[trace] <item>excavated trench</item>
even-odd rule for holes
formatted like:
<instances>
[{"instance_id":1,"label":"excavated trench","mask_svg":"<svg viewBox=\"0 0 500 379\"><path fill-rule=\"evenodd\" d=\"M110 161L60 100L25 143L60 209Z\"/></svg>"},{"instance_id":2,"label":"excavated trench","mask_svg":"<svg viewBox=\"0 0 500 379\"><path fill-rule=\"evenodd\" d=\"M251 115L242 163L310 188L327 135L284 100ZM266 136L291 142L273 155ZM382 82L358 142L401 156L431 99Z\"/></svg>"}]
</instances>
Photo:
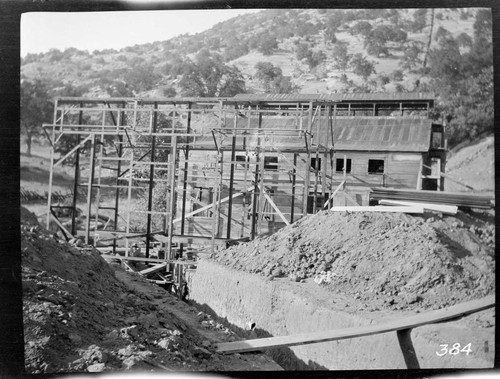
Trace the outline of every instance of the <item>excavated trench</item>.
<instances>
[{"instance_id":1,"label":"excavated trench","mask_svg":"<svg viewBox=\"0 0 500 379\"><path fill-rule=\"evenodd\" d=\"M267 280L257 275L234 270L208 260L202 260L190 281L190 297L193 302L225 323L229 324L245 338L260 338L346 328L381 323L416 314L412 312L377 311L373 312L359 311L350 298L332 294L314 283L296 283L284 278ZM420 368L493 368L494 350L494 333L488 324L494 323L494 310L489 309L451 322L422 326L412 330L411 337ZM403 369L407 368L395 331L365 337L267 350L268 354L281 366L287 370L304 370L317 369L340 370L377 369ZM444 343L450 346L459 342L462 347L471 342L472 353L449 354L438 356Z\"/></svg>"},{"instance_id":2,"label":"excavated trench","mask_svg":"<svg viewBox=\"0 0 500 379\"><path fill-rule=\"evenodd\" d=\"M243 338L282 336L380 324L494 295L495 287L494 236L494 213L460 213L454 216L430 214L419 216L396 214L321 212L301 219L269 236L217 251L200 261L189 281L189 299L240 331ZM421 326L412 330L411 337L420 367L427 368L480 368L493 366L494 348L494 309L488 309L452 322ZM403 369L407 367L395 331L356 338L269 350L274 360L286 369L323 369L342 370L365 369ZM443 345L453 346L458 343L462 348L470 344L471 353L442 354Z\"/></svg>"}]
</instances>

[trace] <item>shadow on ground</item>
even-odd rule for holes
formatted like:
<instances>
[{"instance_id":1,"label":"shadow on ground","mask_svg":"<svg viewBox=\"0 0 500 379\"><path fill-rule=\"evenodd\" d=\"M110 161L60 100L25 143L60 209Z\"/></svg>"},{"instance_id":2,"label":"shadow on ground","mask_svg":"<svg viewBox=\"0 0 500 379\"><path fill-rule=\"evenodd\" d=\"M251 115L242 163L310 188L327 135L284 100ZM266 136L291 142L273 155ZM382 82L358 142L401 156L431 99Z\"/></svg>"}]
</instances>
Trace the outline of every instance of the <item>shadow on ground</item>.
<instances>
[{"instance_id":1,"label":"shadow on ground","mask_svg":"<svg viewBox=\"0 0 500 379\"><path fill-rule=\"evenodd\" d=\"M287 347L271 349L263 351L266 355L270 356L273 360L286 370L328 370L328 368L319 364L316 362L311 360L305 361L297 357L291 349ZM228 321L226 317L223 318L218 316L212 308L206 304L200 304L192 300L188 303L213 317L213 319L232 330L242 339L251 339L273 337L275 337L265 330L257 327L252 330L242 328ZM248 355L252 353L244 353Z\"/></svg>"}]
</instances>

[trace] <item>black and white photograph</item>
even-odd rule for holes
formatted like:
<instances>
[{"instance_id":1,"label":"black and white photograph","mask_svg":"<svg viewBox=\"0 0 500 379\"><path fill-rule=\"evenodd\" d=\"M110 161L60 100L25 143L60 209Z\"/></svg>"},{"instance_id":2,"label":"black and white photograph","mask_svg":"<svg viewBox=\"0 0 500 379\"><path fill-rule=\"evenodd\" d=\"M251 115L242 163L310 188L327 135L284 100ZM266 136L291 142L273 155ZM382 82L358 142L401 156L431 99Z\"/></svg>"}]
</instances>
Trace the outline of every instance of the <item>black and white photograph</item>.
<instances>
[{"instance_id":1,"label":"black and white photograph","mask_svg":"<svg viewBox=\"0 0 500 379\"><path fill-rule=\"evenodd\" d=\"M20 17L19 116L20 204L20 271L25 374L78 375L204 373L233 376L240 372L338 372L363 375L368 370L483 370L495 367L495 186L493 10L487 7L381 8L244 7L151 9L99 10L91 0L87 11L27 11Z\"/></svg>"}]
</instances>

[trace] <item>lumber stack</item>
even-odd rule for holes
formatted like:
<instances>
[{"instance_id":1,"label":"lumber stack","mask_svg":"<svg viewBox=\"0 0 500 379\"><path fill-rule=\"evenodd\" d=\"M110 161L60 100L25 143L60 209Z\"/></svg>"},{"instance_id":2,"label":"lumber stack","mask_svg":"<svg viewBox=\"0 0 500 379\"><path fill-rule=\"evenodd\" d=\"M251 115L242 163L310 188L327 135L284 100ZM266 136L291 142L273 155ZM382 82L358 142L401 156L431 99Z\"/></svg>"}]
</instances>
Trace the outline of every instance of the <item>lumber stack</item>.
<instances>
[{"instance_id":1,"label":"lumber stack","mask_svg":"<svg viewBox=\"0 0 500 379\"><path fill-rule=\"evenodd\" d=\"M371 188L370 201L374 200L378 201L385 200L415 202L434 204L451 205L459 207L482 208L490 208L494 206L494 198L493 194L483 194L469 193L451 192L401 189L385 188L375 187L377 188Z\"/></svg>"}]
</instances>

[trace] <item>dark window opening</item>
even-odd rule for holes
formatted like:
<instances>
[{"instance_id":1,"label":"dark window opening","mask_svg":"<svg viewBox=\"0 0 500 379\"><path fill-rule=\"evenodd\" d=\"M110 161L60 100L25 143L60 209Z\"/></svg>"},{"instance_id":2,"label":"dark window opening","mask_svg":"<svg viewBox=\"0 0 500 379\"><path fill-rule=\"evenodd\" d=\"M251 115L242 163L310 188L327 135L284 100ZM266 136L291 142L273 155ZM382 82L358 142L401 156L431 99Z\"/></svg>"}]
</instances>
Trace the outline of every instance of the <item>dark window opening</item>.
<instances>
[{"instance_id":1,"label":"dark window opening","mask_svg":"<svg viewBox=\"0 0 500 379\"><path fill-rule=\"evenodd\" d=\"M431 147L434 148L442 148L443 146L443 133L441 132L432 132L431 143Z\"/></svg>"},{"instance_id":2,"label":"dark window opening","mask_svg":"<svg viewBox=\"0 0 500 379\"><path fill-rule=\"evenodd\" d=\"M264 157L264 169L277 171L278 167L278 157L274 157L270 156L271 157Z\"/></svg>"},{"instance_id":3,"label":"dark window opening","mask_svg":"<svg viewBox=\"0 0 500 379\"><path fill-rule=\"evenodd\" d=\"M241 155L236 155L236 161L241 162L245 162L249 159L247 159L248 157Z\"/></svg>"},{"instance_id":4,"label":"dark window opening","mask_svg":"<svg viewBox=\"0 0 500 379\"><path fill-rule=\"evenodd\" d=\"M379 174L384 173L384 160L372 159L368 161L368 173L371 174Z\"/></svg>"},{"instance_id":5,"label":"dark window opening","mask_svg":"<svg viewBox=\"0 0 500 379\"><path fill-rule=\"evenodd\" d=\"M426 178L422 180L422 190L428 190L437 191L438 189L438 183L437 179L430 179Z\"/></svg>"},{"instance_id":6,"label":"dark window opening","mask_svg":"<svg viewBox=\"0 0 500 379\"><path fill-rule=\"evenodd\" d=\"M247 167L247 162L249 161L249 157L248 156L240 155L236 155L236 162L241 162L241 163L243 167Z\"/></svg>"},{"instance_id":7,"label":"dark window opening","mask_svg":"<svg viewBox=\"0 0 500 379\"><path fill-rule=\"evenodd\" d=\"M321 170L321 158L318 158L317 161L315 157L313 158L311 158L310 164L312 168L318 171Z\"/></svg>"},{"instance_id":8,"label":"dark window opening","mask_svg":"<svg viewBox=\"0 0 500 379\"><path fill-rule=\"evenodd\" d=\"M316 212L323 210L323 207L326 201L329 199L330 195L329 193L325 193L325 194L324 198L322 193L318 193L316 199ZM311 214L313 213L314 195L313 193L310 193L307 199L307 213Z\"/></svg>"},{"instance_id":9,"label":"dark window opening","mask_svg":"<svg viewBox=\"0 0 500 379\"><path fill-rule=\"evenodd\" d=\"M343 172L344 168L344 160L343 158L340 158L336 159L336 171L339 172ZM346 159L346 171L347 173L351 172L351 159Z\"/></svg>"}]
</instances>

